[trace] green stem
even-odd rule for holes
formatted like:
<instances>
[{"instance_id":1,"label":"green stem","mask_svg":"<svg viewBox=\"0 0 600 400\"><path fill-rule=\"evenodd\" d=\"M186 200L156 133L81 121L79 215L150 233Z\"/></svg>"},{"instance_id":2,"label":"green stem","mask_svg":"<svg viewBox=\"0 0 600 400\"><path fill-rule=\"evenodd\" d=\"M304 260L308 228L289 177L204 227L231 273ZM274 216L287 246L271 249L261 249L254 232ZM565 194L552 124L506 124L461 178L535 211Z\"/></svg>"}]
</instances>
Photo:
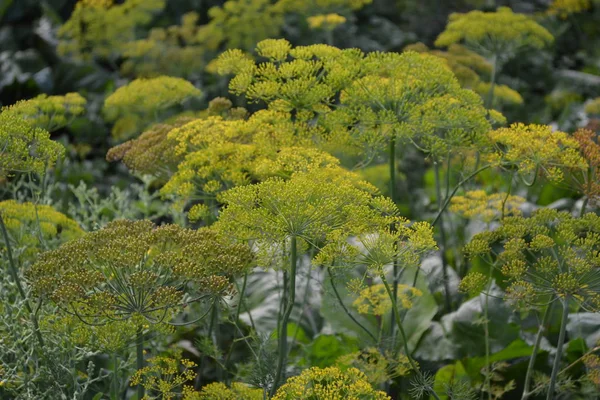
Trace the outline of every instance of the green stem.
<instances>
[{"instance_id":1,"label":"green stem","mask_svg":"<svg viewBox=\"0 0 600 400\"><path fill-rule=\"evenodd\" d=\"M448 272L448 265L445 253L446 253L446 236L441 209L442 209L442 199L439 168L439 162L434 162L435 181L436 193L440 225L440 253L442 264L442 269L444 284L444 294L446 310L451 311L451 303ZM449 174L449 170L445 173Z\"/></svg>"},{"instance_id":2,"label":"green stem","mask_svg":"<svg viewBox=\"0 0 600 400\"><path fill-rule=\"evenodd\" d=\"M239 292L239 298L236 310L234 317L234 325L238 326L239 320L239 316L240 314L247 285L248 273L245 273L243 281L241 290ZM228 365L233 352L233 349L236 343L235 339L229 349L228 353L224 361L224 365L226 366ZM234 331L234 340L237 335Z\"/></svg>"},{"instance_id":3,"label":"green stem","mask_svg":"<svg viewBox=\"0 0 600 400\"><path fill-rule=\"evenodd\" d=\"M9 270L12 277L16 284L19 293L24 302L26 308L30 315L34 328L36 337L40 346L43 347L44 343L40 330L36 315L32 309L20 279L19 272L14 259L7 229L0 211L0 227L6 246L7 255L9 263Z\"/></svg>"},{"instance_id":4,"label":"green stem","mask_svg":"<svg viewBox=\"0 0 600 400\"><path fill-rule=\"evenodd\" d=\"M136 366L137 370L141 370L144 366L144 338L143 327L139 326L137 330L136 341ZM145 394L145 390L141 382L137 387L137 396L138 400L141 400Z\"/></svg>"},{"instance_id":5,"label":"green stem","mask_svg":"<svg viewBox=\"0 0 600 400\"><path fill-rule=\"evenodd\" d=\"M373 333L370 332L368 328L367 328L354 317L345 305L340 295L334 282L334 278L329 267L327 269L330 280L331 285L335 295L339 303L344 311L352 321L364 331L372 338L375 343L378 343L378 340Z\"/></svg>"},{"instance_id":6,"label":"green stem","mask_svg":"<svg viewBox=\"0 0 600 400\"><path fill-rule=\"evenodd\" d=\"M524 384L524 388L521 400L525 400L529 398L532 394L529 390L533 374L537 353L539 349L544 332L550 316L553 302L546 309L541 323L539 327L537 332L536 339L529 362L527 370Z\"/></svg>"},{"instance_id":7,"label":"green stem","mask_svg":"<svg viewBox=\"0 0 600 400\"><path fill-rule=\"evenodd\" d=\"M392 309L396 317L396 323L403 342L404 350L411 366L413 370L417 375L420 379L424 384L426 381L418 366L412 358L410 354L407 342L407 337L405 332L403 328L399 312L397 305L397 299L393 297L392 292L386 278L382 272L381 278L384 285L387 293L391 300L392 305ZM440 399L432 387L428 386L427 390L434 399L439 400Z\"/></svg>"},{"instance_id":8,"label":"green stem","mask_svg":"<svg viewBox=\"0 0 600 400\"><path fill-rule=\"evenodd\" d=\"M118 393L119 389L118 378L118 361L117 354L115 351L113 354L113 373L111 389L111 399L116 400L118 400Z\"/></svg>"},{"instance_id":9,"label":"green stem","mask_svg":"<svg viewBox=\"0 0 600 400\"><path fill-rule=\"evenodd\" d=\"M490 109L493 105L494 95L494 91L496 83L497 68L498 67L497 58L497 57L498 56L494 55L492 61L492 68L490 82L490 88L487 95L485 103L485 108Z\"/></svg>"},{"instance_id":10,"label":"green stem","mask_svg":"<svg viewBox=\"0 0 600 400\"><path fill-rule=\"evenodd\" d=\"M489 322L488 318L489 316L488 312L489 304L489 293L491 289L492 280L491 279L492 274L492 270L490 267L490 273L488 279L489 283L485 295L485 302L483 306L484 310L484 336L485 345L486 371L486 375L484 385L488 394L488 400L492 399L491 383L490 364L490 354L489 331Z\"/></svg>"},{"instance_id":11,"label":"green stem","mask_svg":"<svg viewBox=\"0 0 600 400\"><path fill-rule=\"evenodd\" d=\"M390 184L390 197L394 204L397 204L396 191L396 142L395 137L392 137L389 146L389 162ZM399 276L399 267L397 257L393 257L393 295L397 298L398 294ZM392 342L395 342L396 333L395 322L395 316L392 312L390 326Z\"/></svg>"},{"instance_id":12,"label":"green stem","mask_svg":"<svg viewBox=\"0 0 600 400\"><path fill-rule=\"evenodd\" d=\"M580 214L580 218L584 216L585 214L586 208L589 201L589 197L587 195L583 201L581 208Z\"/></svg>"},{"instance_id":13,"label":"green stem","mask_svg":"<svg viewBox=\"0 0 600 400\"><path fill-rule=\"evenodd\" d=\"M554 395L557 377L559 371L562 354L563 346L564 342L569 309L568 305L569 301L569 296L565 296L567 297L563 301L563 310L559 335L556 352L555 359L553 365L550 382L546 399L551 400L554 398Z\"/></svg>"},{"instance_id":14,"label":"green stem","mask_svg":"<svg viewBox=\"0 0 600 400\"><path fill-rule=\"evenodd\" d=\"M281 381L287 358L287 325L293 309L295 301L295 285L297 262L297 241L296 236L292 236L291 239L290 264L289 283L289 297L286 302L286 307L282 316L278 334L279 344L279 350L277 367L275 376L271 390L271 396L274 395Z\"/></svg>"}]
</instances>

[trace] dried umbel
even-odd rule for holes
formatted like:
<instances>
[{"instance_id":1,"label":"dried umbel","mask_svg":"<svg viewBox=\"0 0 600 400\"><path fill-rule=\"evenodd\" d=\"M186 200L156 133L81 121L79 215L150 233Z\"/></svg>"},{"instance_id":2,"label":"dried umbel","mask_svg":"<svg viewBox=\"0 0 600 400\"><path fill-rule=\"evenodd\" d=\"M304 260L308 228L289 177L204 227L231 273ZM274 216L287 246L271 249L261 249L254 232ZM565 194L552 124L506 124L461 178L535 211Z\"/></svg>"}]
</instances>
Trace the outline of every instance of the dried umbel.
<instances>
[{"instance_id":1,"label":"dried umbel","mask_svg":"<svg viewBox=\"0 0 600 400\"><path fill-rule=\"evenodd\" d=\"M89 325L100 325L129 320L139 327L159 325L166 322L187 303L214 296L223 296L230 293L230 277L245 272L252 258L251 252L247 246L229 243L213 231L206 230L194 231L171 225L156 227L149 221L130 221L123 220L113 222L100 230L86 234L82 238L65 243L59 249L43 253L37 262L26 272L35 295L52 300L65 312L78 318Z\"/></svg>"},{"instance_id":2,"label":"dried umbel","mask_svg":"<svg viewBox=\"0 0 600 400\"><path fill-rule=\"evenodd\" d=\"M450 15L449 22L444 32L439 35L435 42L436 47L445 47L455 43L464 43L486 57L494 56L504 61L513 56L515 52L524 47L543 48L552 43L554 39L551 33L527 15L515 13L508 7L499 7L496 12L484 12L476 10L465 14L455 13Z\"/></svg>"},{"instance_id":3,"label":"dried umbel","mask_svg":"<svg viewBox=\"0 0 600 400\"><path fill-rule=\"evenodd\" d=\"M540 209L529 218L517 217L507 217L502 220L499 228L493 231L477 234L465 248L465 252L472 257L482 257L502 272L509 284L506 293L507 298L516 305L526 307L534 307L544 305L557 299L563 300L570 299L579 303L587 310L596 311L600 308L600 259L598 255L600 248L600 217L589 212L579 219L567 213L549 209ZM484 282L481 275L468 275L461 285L466 292L481 287Z\"/></svg>"},{"instance_id":4,"label":"dried umbel","mask_svg":"<svg viewBox=\"0 0 600 400\"><path fill-rule=\"evenodd\" d=\"M289 378L286 383L277 390L273 400L331 399L354 399L377 400L386 400L391 398L383 392L374 390L368 381L367 376L356 368L350 368L344 371L336 367L320 368L314 367L303 371L299 376Z\"/></svg>"},{"instance_id":5,"label":"dried umbel","mask_svg":"<svg viewBox=\"0 0 600 400\"><path fill-rule=\"evenodd\" d=\"M103 112L107 120L116 122L112 132L117 139L127 138L138 132L151 122L157 122L161 112L181 103L190 98L200 96L202 92L185 79L164 76L147 79L137 79L124 86L120 87L104 101Z\"/></svg>"},{"instance_id":6,"label":"dried umbel","mask_svg":"<svg viewBox=\"0 0 600 400\"><path fill-rule=\"evenodd\" d=\"M571 186L586 196L586 199L596 204L600 198L600 183L598 179L600 175L600 145L598 135L592 131L587 129L580 129L573 134L573 138L579 143L579 149L582 156L588 164L588 170L576 169L571 170L567 180Z\"/></svg>"}]
</instances>

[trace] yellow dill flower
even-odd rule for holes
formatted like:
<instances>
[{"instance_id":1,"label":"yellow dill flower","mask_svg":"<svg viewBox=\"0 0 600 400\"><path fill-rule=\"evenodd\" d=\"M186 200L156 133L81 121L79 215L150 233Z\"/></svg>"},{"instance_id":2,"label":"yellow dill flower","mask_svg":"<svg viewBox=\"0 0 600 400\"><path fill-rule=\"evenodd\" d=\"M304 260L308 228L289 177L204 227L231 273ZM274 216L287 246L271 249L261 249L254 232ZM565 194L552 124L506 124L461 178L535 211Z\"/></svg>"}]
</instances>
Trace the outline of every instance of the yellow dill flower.
<instances>
[{"instance_id":1,"label":"yellow dill flower","mask_svg":"<svg viewBox=\"0 0 600 400\"><path fill-rule=\"evenodd\" d=\"M499 7L496 12L484 12L476 10L464 14L456 13L450 15L447 27L438 37L435 42L436 47L444 47L461 42L485 52L485 56L496 56L504 61L512 56L517 49L526 46L537 48L542 48L552 43L554 39L551 33L527 15L515 13L508 7Z\"/></svg>"},{"instance_id":2,"label":"yellow dill flower","mask_svg":"<svg viewBox=\"0 0 600 400\"><path fill-rule=\"evenodd\" d=\"M588 114L595 116L600 115L600 97L598 97L585 105L585 112Z\"/></svg>"},{"instance_id":3,"label":"yellow dill flower","mask_svg":"<svg viewBox=\"0 0 600 400\"><path fill-rule=\"evenodd\" d=\"M349 368L343 371L336 367L321 368L314 367L305 370L298 376L292 377L287 380L285 384L280 387L272 398L274 400L289 400L316 399L320 400L347 399L351 399L358 398L368 400L386 400L391 398L383 392L374 390L369 383L365 374L355 368Z\"/></svg>"},{"instance_id":4,"label":"yellow dill flower","mask_svg":"<svg viewBox=\"0 0 600 400\"><path fill-rule=\"evenodd\" d=\"M597 276L600 272L597 267L599 261L598 254L600 247L600 217L591 213L586 214L580 218L575 218L571 214L550 209L539 209L529 219L518 216L504 218L496 230L475 235L471 243L479 243L474 246L481 250L476 253L489 261L505 275L509 284L506 295L509 300L519 306L529 307L545 304L550 300L570 298L589 310L596 310L600 304L597 303L600 287L596 282ZM481 274L471 273L465 278L463 286L472 291L483 282Z\"/></svg>"},{"instance_id":5,"label":"yellow dill flower","mask_svg":"<svg viewBox=\"0 0 600 400\"><path fill-rule=\"evenodd\" d=\"M528 125L518 123L506 128L498 129L489 133L490 139L497 144L498 148L493 155L505 165L517 167L520 173L529 175L534 174L545 176L554 181L561 181L564 175L564 171L568 169L583 170L587 171L589 165L579 152L579 144L577 140L566 133L558 131L553 131L549 125L538 125L534 124Z\"/></svg>"},{"instance_id":6,"label":"yellow dill flower","mask_svg":"<svg viewBox=\"0 0 600 400\"><path fill-rule=\"evenodd\" d=\"M107 120L116 121L112 134L117 138L122 139L139 132L140 128L148 125L148 120L156 122L159 112L181 103L187 99L200 96L202 92L187 81L179 78L164 76L148 79L137 79L118 89L104 100L103 112ZM125 121L131 121L126 129L119 129L119 124Z\"/></svg>"},{"instance_id":7,"label":"yellow dill flower","mask_svg":"<svg viewBox=\"0 0 600 400\"><path fill-rule=\"evenodd\" d=\"M0 178L12 173L21 172L33 172L41 174L55 163L57 159L63 156L65 151L63 146L59 143L51 140L49 132L37 126L35 118L27 118L37 112L37 108L26 101L9 107L5 107L0 110Z\"/></svg>"},{"instance_id":8,"label":"yellow dill flower","mask_svg":"<svg viewBox=\"0 0 600 400\"><path fill-rule=\"evenodd\" d=\"M387 351L383 353L377 349L370 347L354 353L350 353L339 357L336 361L336 366L343 370L350 368L356 368L365 374L370 384L374 385L378 385L395 378L408 375L412 369L409 360L404 354L399 354L395 357Z\"/></svg>"},{"instance_id":9,"label":"yellow dill flower","mask_svg":"<svg viewBox=\"0 0 600 400\"><path fill-rule=\"evenodd\" d=\"M333 30L340 25L344 24L346 22L346 18L338 14L333 13L331 14L322 15L317 15L306 18L310 28L315 29Z\"/></svg>"},{"instance_id":10,"label":"yellow dill flower","mask_svg":"<svg viewBox=\"0 0 600 400\"><path fill-rule=\"evenodd\" d=\"M353 306L357 308L358 312L362 314L369 314L379 316L387 314L392 309L392 303L383 284L379 284L375 285L371 285L360 291L358 298L353 302ZM422 296L422 292L418 289L410 286L400 284L398 287L398 303L402 308L407 309L413 308L413 298Z\"/></svg>"},{"instance_id":11,"label":"yellow dill flower","mask_svg":"<svg viewBox=\"0 0 600 400\"><path fill-rule=\"evenodd\" d=\"M44 94L38 96L32 99L21 101L10 107L7 110L24 119L32 125L50 132L57 130L69 124L71 120L85 112L86 101L82 96L77 93L69 93L63 96L48 96Z\"/></svg>"},{"instance_id":12,"label":"yellow dill flower","mask_svg":"<svg viewBox=\"0 0 600 400\"><path fill-rule=\"evenodd\" d=\"M263 400L263 390L255 388L252 388L240 382L234 382L228 387L223 383L219 382L215 382L202 387L200 392L194 392L191 388L184 392L183 400Z\"/></svg>"},{"instance_id":13,"label":"yellow dill flower","mask_svg":"<svg viewBox=\"0 0 600 400\"><path fill-rule=\"evenodd\" d=\"M198 37L199 27L197 23L200 17L195 11L182 15L181 24L164 28L154 27L146 38L124 43L122 52L126 60L121 66L121 72L125 74L140 77L154 77L162 75L190 78L198 75L205 65L205 54L207 49L201 44Z\"/></svg>"},{"instance_id":14,"label":"yellow dill flower","mask_svg":"<svg viewBox=\"0 0 600 400\"><path fill-rule=\"evenodd\" d=\"M519 208L526 200L519 196L508 195L505 193L493 193L488 195L485 191L481 190L472 191L466 192L464 196L454 196L451 200L450 211L454 212L468 219L474 218L483 220L485 222L490 222L500 217L511 215L521 215Z\"/></svg>"},{"instance_id":15,"label":"yellow dill flower","mask_svg":"<svg viewBox=\"0 0 600 400\"><path fill-rule=\"evenodd\" d=\"M126 0L120 3L109 0L81 0L76 5L68 21L59 28L58 35L59 39L58 52L62 55L67 55L86 60L97 57L102 58L113 58L120 54L124 45L135 39L136 29L150 22L154 14L162 10L165 6L166 0Z\"/></svg>"},{"instance_id":16,"label":"yellow dill flower","mask_svg":"<svg viewBox=\"0 0 600 400\"><path fill-rule=\"evenodd\" d=\"M284 11L270 0L228 0L221 6L215 6L209 9L208 14L210 18L209 23L199 28L197 36L199 43L211 50L216 50L223 46L227 48L241 48L248 51L252 50L256 43L267 38L278 36L280 30L284 22Z\"/></svg>"},{"instance_id":17,"label":"yellow dill flower","mask_svg":"<svg viewBox=\"0 0 600 400\"><path fill-rule=\"evenodd\" d=\"M11 238L23 251L19 253L19 258L23 261L31 261L38 255L40 250L46 245L53 247L83 235L83 231L76 222L48 205L37 205L33 203L19 203L13 200L0 201L0 212ZM0 249L4 249L4 243L1 243ZM40 243L41 239L45 243Z\"/></svg>"},{"instance_id":18,"label":"yellow dill flower","mask_svg":"<svg viewBox=\"0 0 600 400\"><path fill-rule=\"evenodd\" d=\"M591 4L590 0L553 0L553 1L548 8L547 13L550 15L558 15L561 19L565 19L571 14L580 13L588 10L591 8Z\"/></svg>"},{"instance_id":19,"label":"yellow dill flower","mask_svg":"<svg viewBox=\"0 0 600 400\"><path fill-rule=\"evenodd\" d=\"M196 373L191 369L197 366L195 363L187 359L181 359L158 356L147 359L147 366L136 371L132 376L130 380L130 386L142 385L148 393L155 395L163 399L172 399L180 394L179 390L185 383L195 379Z\"/></svg>"}]
</instances>

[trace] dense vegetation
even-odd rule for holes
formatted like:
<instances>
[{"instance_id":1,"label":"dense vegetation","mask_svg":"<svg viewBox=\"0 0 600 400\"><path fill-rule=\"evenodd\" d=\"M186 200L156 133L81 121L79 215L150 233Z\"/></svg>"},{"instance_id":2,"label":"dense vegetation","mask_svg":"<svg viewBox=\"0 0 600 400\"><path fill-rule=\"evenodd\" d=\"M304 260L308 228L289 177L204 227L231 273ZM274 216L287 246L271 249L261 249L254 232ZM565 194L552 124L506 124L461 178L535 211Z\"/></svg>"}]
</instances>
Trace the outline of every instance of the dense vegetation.
<instances>
[{"instance_id":1,"label":"dense vegetation","mask_svg":"<svg viewBox=\"0 0 600 400\"><path fill-rule=\"evenodd\" d=\"M596 0L453 0L449 1L411 0L46 0L3 1L0 8L0 399L179 399L192 400L315 399L597 399L600 386L600 2Z\"/></svg>"}]
</instances>

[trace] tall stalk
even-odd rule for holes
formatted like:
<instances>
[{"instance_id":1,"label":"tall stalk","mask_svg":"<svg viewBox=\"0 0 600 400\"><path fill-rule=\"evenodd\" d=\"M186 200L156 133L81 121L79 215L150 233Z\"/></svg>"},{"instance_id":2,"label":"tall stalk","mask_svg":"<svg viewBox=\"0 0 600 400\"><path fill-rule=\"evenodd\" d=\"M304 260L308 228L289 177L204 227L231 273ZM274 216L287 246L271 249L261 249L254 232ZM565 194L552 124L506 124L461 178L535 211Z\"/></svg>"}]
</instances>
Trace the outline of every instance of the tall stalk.
<instances>
[{"instance_id":1,"label":"tall stalk","mask_svg":"<svg viewBox=\"0 0 600 400\"><path fill-rule=\"evenodd\" d=\"M0 214L0 228L5 242L10 273L17 287L18 291L24 302L26 308L30 315L34 328L36 337L40 346L43 347L44 343L40 330L36 314L33 311L30 304L20 279L19 272L14 259L10 242L10 238L1 213Z\"/></svg>"},{"instance_id":2,"label":"tall stalk","mask_svg":"<svg viewBox=\"0 0 600 400\"><path fill-rule=\"evenodd\" d=\"M118 362L117 351L113 352L113 375L111 387L111 399L114 400L118 400L119 395L118 370Z\"/></svg>"},{"instance_id":3,"label":"tall stalk","mask_svg":"<svg viewBox=\"0 0 600 400\"><path fill-rule=\"evenodd\" d=\"M498 67L498 58L496 54L494 54L492 60L492 68L490 82L490 88L486 97L485 103L485 107L489 109L493 106L494 95L494 91L496 83L496 79Z\"/></svg>"},{"instance_id":4,"label":"tall stalk","mask_svg":"<svg viewBox=\"0 0 600 400\"><path fill-rule=\"evenodd\" d=\"M279 341L278 346L278 360L276 372L271 391L271 397L275 394L281 380L287 359L287 325L293 309L295 301L295 286L297 263L297 241L296 236L291 236L290 263L290 270L288 278L289 282L289 297L286 302L287 303L283 313L279 327L278 337ZM286 286L285 281L283 286Z\"/></svg>"},{"instance_id":5,"label":"tall stalk","mask_svg":"<svg viewBox=\"0 0 600 400\"><path fill-rule=\"evenodd\" d=\"M569 296L566 296L562 303L563 307L563 310L559 335L556 352L555 359L553 365L550 382L546 399L551 400L554 398L554 394L556 385L557 376L559 371L563 347L564 342L569 309L568 306L569 300Z\"/></svg>"},{"instance_id":6,"label":"tall stalk","mask_svg":"<svg viewBox=\"0 0 600 400\"><path fill-rule=\"evenodd\" d=\"M137 330L136 341L136 366L137 370L141 370L144 366L144 338L143 327L139 326ZM138 400L141 400L145 394L145 390L141 382L137 387L137 396Z\"/></svg>"},{"instance_id":7,"label":"tall stalk","mask_svg":"<svg viewBox=\"0 0 600 400\"><path fill-rule=\"evenodd\" d=\"M410 354L407 342L407 337L402 325L402 323L397 305L397 298L393 296L392 291L384 274L381 274L381 278L384 285L387 293L391 300L392 308L393 312L395 316L395 320L403 343L404 350L411 366L413 370L423 384L426 382L425 377L422 373ZM427 386L427 390L432 397L437 400L441 400L431 386Z\"/></svg>"},{"instance_id":8,"label":"tall stalk","mask_svg":"<svg viewBox=\"0 0 600 400\"><path fill-rule=\"evenodd\" d=\"M434 162L435 181L436 193L440 226L439 228L440 232L440 252L442 263L442 269L444 285L445 299L445 304L446 310L451 311L451 304L447 260L445 255L446 249L446 233L445 233L442 207L443 207L440 181L439 162ZM445 173L449 174L449 170Z\"/></svg>"},{"instance_id":9,"label":"tall stalk","mask_svg":"<svg viewBox=\"0 0 600 400\"><path fill-rule=\"evenodd\" d=\"M527 370L524 384L524 388L521 400L525 400L529 398L532 394L529 390L533 374L537 353L539 349L541 342L542 337L550 316L553 302L546 309L541 323L539 327L537 332L536 339L529 362Z\"/></svg>"},{"instance_id":10,"label":"tall stalk","mask_svg":"<svg viewBox=\"0 0 600 400\"><path fill-rule=\"evenodd\" d=\"M395 137L392 137L389 146L389 163L390 185L390 197L393 203L397 204L396 191L396 142ZM399 267L396 256L393 259L393 283L392 290L394 298L397 298L398 292L398 286L399 284L398 279ZM394 343L396 338L395 317L394 312L392 313L390 326L392 341Z\"/></svg>"}]
</instances>

